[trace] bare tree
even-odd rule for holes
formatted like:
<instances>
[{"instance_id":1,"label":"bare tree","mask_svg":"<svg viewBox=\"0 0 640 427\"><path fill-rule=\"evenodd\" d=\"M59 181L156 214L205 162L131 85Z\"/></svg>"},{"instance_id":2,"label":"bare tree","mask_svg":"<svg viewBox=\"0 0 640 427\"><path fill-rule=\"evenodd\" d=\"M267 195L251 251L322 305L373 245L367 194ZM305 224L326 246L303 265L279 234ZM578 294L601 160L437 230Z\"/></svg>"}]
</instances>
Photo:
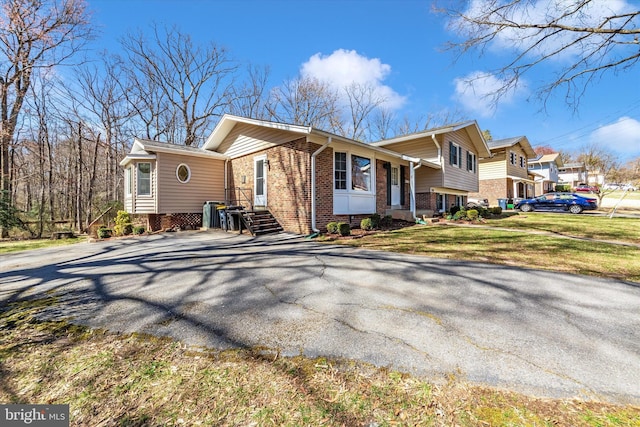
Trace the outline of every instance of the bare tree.
<instances>
[{"instance_id":1,"label":"bare tree","mask_svg":"<svg viewBox=\"0 0 640 427\"><path fill-rule=\"evenodd\" d=\"M577 157L578 162L584 164L587 171L588 176L601 177L600 190L598 194L599 205L606 194L612 191L606 189L606 184L612 182L616 182L619 172L620 164L617 156L605 148L597 144L592 144L582 147Z\"/></svg>"},{"instance_id":2,"label":"bare tree","mask_svg":"<svg viewBox=\"0 0 640 427\"><path fill-rule=\"evenodd\" d=\"M375 87L369 84L362 84L354 82L344 88L344 92L347 102L347 113L348 119L344 124L345 126L340 130L340 134L349 138L362 141L368 138L367 132L373 120L373 112L384 104L387 99L378 92Z\"/></svg>"},{"instance_id":3,"label":"bare tree","mask_svg":"<svg viewBox=\"0 0 640 427\"><path fill-rule=\"evenodd\" d=\"M237 66L229 58L226 50L213 44L203 46L195 45L190 36L174 28L160 28L153 24L151 40L147 39L142 33L130 34L122 40L122 44L128 55L127 66L135 72L131 77L135 77L133 89L137 89L135 102L146 99L149 88L154 97L145 108L156 108L156 119L170 142L182 142L187 146L196 145L210 125L213 117L221 115L229 103L229 93ZM163 119L162 113L170 115Z\"/></svg>"},{"instance_id":4,"label":"bare tree","mask_svg":"<svg viewBox=\"0 0 640 427\"><path fill-rule=\"evenodd\" d=\"M249 66L247 69L247 80L230 88L229 95L229 112L232 114L250 118L261 119L268 119L269 115L266 103L267 101L266 91L270 70L268 67Z\"/></svg>"},{"instance_id":5,"label":"bare tree","mask_svg":"<svg viewBox=\"0 0 640 427\"><path fill-rule=\"evenodd\" d=\"M627 71L633 68L640 58L639 39L640 10L634 5L603 0L546 1L538 0L478 0L473 2L461 1L454 2L444 1L445 7L435 9L450 16L449 28L463 40L451 42L446 46L462 55L475 51L485 54L495 46L503 51L511 49L515 52L502 65L488 73L500 80L501 86L492 96L494 102L515 89L521 82L523 75L531 73L550 63L559 68L557 74L542 83L536 90L537 95L544 101L558 89L564 89L566 102L575 108L589 85L605 74Z\"/></svg>"},{"instance_id":6,"label":"bare tree","mask_svg":"<svg viewBox=\"0 0 640 427\"><path fill-rule=\"evenodd\" d=\"M336 92L329 84L310 77L286 80L283 85L272 90L267 107L271 118L281 122L310 126L329 131L335 130L340 122L338 104L338 96Z\"/></svg>"},{"instance_id":7,"label":"bare tree","mask_svg":"<svg viewBox=\"0 0 640 427\"><path fill-rule=\"evenodd\" d=\"M0 160L1 168L0 189L4 198L11 193L9 147L15 136L17 122L32 80L33 73L37 68L50 67L66 62L83 47L92 35L88 14L84 0L0 0L0 62L5 64L0 75ZM2 235L6 236L6 230L2 228Z\"/></svg>"}]
</instances>

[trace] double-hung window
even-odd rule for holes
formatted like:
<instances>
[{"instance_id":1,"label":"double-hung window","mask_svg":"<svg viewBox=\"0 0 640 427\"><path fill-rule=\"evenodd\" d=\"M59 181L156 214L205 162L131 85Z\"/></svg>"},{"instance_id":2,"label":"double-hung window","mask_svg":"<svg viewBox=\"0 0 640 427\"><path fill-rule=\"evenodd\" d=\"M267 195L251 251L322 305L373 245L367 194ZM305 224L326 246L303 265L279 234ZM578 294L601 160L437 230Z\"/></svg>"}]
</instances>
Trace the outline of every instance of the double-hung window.
<instances>
[{"instance_id":1,"label":"double-hung window","mask_svg":"<svg viewBox=\"0 0 640 427\"><path fill-rule=\"evenodd\" d=\"M513 165L517 165L517 156L515 152L510 152L510 163Z\"/></svg>"},{"instance_id":2,"label":"double-hung window","mask_svg":"<svg viewBox=\"0 0 640 427\"><path fill-rule=\"evenodd\" d=\"M337 190L347 190L347 154L343 152L335 152L334 159L334 188Z\"/></svg>"},{"instance_id":3,"label":"double-hung window","mask_svg":"<svg viewBox=\"0 0 640 427\"><path fill-rule=\"evenodd\" d=\"M476 173L477 167L477 159L475 154L469 151L467 151L467 170Z\"/></svg>"},{"instance_id":4,"label":"double-hung window","mask_svg":"<svg viewBox=\"0 0 640 427\"><path fill-rule=\"evenodd\" d=\"M151 163L146 162L144 163L137 163L137 196L151 196Z\"/></svg>"},{"instance_id":5,"label":"double-hung window","mask_svg":"<svg viewBox=\"0 0 640 427\"><path fill-rule=\"evenodd\" d=\"M125 182L124 180L125 194L127 196L131 196L132 192L132 168L128 166L125 170Z\"/></svg>"},{"instance_id":6,"label":"double-hung window","mask_svg":"<svg viewBox=\"0 0 640 427\"><path fill-rule=\"evenodd\" d=\"M450 141L449 144L450 164L456 166L460 168L462 167L462 147Z\"/></svg>"},{"instance_id":7,"label":"double-hung window","mask_svg":"<svg viewBox=\"0 0 640 427\"><path fill-rule=\"evenodd\" d=\"M526 164L524 156L520 156L520 166L521 168L525 168L526 166Z\"/></svg>"}]
</instances>

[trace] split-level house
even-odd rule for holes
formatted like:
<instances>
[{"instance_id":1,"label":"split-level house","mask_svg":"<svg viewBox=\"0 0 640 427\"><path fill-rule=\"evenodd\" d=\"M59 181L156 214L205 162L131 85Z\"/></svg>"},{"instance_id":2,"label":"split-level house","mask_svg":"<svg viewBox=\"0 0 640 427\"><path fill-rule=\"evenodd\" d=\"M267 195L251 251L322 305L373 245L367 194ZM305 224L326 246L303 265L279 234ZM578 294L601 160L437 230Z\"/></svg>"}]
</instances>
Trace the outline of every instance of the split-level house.
<instances>
[{"instance_id":1,"label":"split-level house","mask_svg":"<svg viewBox=\"0 0 640 427\"><path fill-rule=\"evenodd\" d=\"M528 160L536 157L536 154L525 135L511 138L487 141L492 156L479 158L479 191L475 193L470 193L469 197L488 199L490 205L499 205L499 199L527 198L535 196L535 179L528 171Z\"/></svg>"},{"instance_id":2,"label":"split-level house","mask_svg":"<svg viewBox=\"0 0 640 427\"><path fill-rule=\"evenodd\" d=\"M559 153L552 153L539 156L533 159L528 161L528 167L531 172L535 172L537 175L535 182L536 194L541 194L551 192L555 190L555 186L559 181L559 170L563 165L561 157Z\"/></svg>"},{"instance_id":3,"label":"split-level house","mask_svg":"<svg viewBox=\"0 0 640 427\"><path fill-rule=\"evenodd\" d=\"M327 222L342 221L357 226L362 218L375 213L412 219L424 212L430 213L445 210L452 204L464 205L468 192L478 190L477 158L489 156L489 150L475 121L449 126L372 144L363 143L310 127L224 115L200 149L135 138L131 151L121 162L125 170L125 210L133 214L146 215L150 229L154 230L178 226L202 226L204 207L211 200L227 206L241 206L249 220L252 212L268 212L285 231L301 234L325 231Z\"/></svg>"}]
</instances>

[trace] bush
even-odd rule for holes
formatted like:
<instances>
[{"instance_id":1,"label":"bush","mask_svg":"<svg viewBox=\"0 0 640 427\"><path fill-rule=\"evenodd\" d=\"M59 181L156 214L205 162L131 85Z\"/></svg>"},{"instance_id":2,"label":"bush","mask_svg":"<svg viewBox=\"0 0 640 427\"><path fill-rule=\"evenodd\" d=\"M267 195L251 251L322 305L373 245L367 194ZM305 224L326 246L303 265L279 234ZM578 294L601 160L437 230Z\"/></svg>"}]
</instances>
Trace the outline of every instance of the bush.
<instances>
[{"instance_id":1,"label":"bush","mask_svg":"<svg viewBox=\"0 0 640 427\"><path fill-rule=\"evenodd\" d=\"M377 213L372 214L370 217L372 223L372 227L376 229L380 227L381 221L381 216Z\"/></svg>"},{"instance_id":2,"label":"bush","mask_svg":"<svg viewBox=\"0 0 640 427\"><path fill-rule=\"evenodd\" d=\"M466 211L466 215L467 219L473 221L478 219L479 215L479 214L478 210L474 209L469 209L471 210Z\"/></svg>"},{"instance_id":3,"label":"bush","mask_svg":"<svg viewBox=\"0 0 640 427\"><path fill-rule=\"evenodd\" d=\"M502 208L499 206L495 206L497 207L492 207L490 210L492 215L501 215L502 213Z\"/></svg>"},{"instance_id":4,"label":"bush","mask_svg":"<svg viewBox=\"0 0 640 427\"><path fill-rule=\"evenodd\" d=\"M571 185L567 184L556 184L555 189L555 191L560 192L569 192L573 191Z\"/></svg>"},{"instance_id":5,"label":"bush","mask_svg":"<svg viewBox=\"0 0 640 427\"><path fill-rule=\"evenodd\" d=\"M453 212L452 219L455 220L461 220L466 218L466 212L464 209L460 209L460 207L454 214Z\"/></svg>"},{"instance_id":6,"label":"bush","mask_svg":"<svg viewBox=\"0 0 640 427\"><path fill-rule=\"evenodd\" d=\"M119 210L116 217L115 221L115 225L113 230L117 236L123 235L127 235L132 234L133 230L133 226L131 223L131 218L129 213L123 210Z\"/></svg>"},{"instance_id":7,"label":"bush","mask_svg":"<svg viewBox=\"0 0 640 427\"><path fill-rule=\"evenodd\" d=\"M349 236L351 233L350 226L348 223L340 222L337 225L338 229L338 233L342 236Z\"/></svg>"},{"instance_id":8,"label":"bush","mask_svg":"<svg viewBox=\"0 0 640 427\"><path fill-rule=\"evenodd\" d=\"M108 228L104 227L100 227L97 231L97 237L101 239L108 238L112 237L112 230Z\"/></svg>"},{"instance_id":9,"label":"bush","mask_svg":"<svg viewBox=\"0 0 640 427\"><path fill-rule=\"evenodd\" d=\"M144 234L146 230L147 229L143 226L137 226L133 227L133 234L138 235Z\"/></svg>"},{"instance_id":10,"label":"bush","mask_svg":"<svg viewBox=\"0 0 640 427\"><path fill-rule=\"evenodd\" d=\"M329 222L326 227L329 234L337 234L338 232L338 223L336 222Z\"/></svg>"},{"instance_id":11,"label":"bush","mask_svg":"<svg viewBox=\"0 0 640 427\"><path fill-rule=\"evenodd\" d=\"M449 214L455 217L455 216L461 209L461 207L459 206L452 206L449 211Z\"/></svg>"},{"instance_id":12,"label":"bush","mask_svg":"<svg viewBox=\"0 0 640 427\"><path fill-rule=\"evenodd\" d=\"M392 225L393 221L393 217L390 215L386 215L381 219L380 223L380 227L381 226L387 227Z\"/></svg>"},{"instance_id":13,"label":"bush","mask_svg":"<svg viewBox=\"0 0 640 427\"><path fill-rule=\"evenodd\" d=\"M374 229L375 228L373 219L370 217L366 217L368 218L363 218L360 223L360 227L361 229L369 231Z\"/></svg>"}]
</instances>

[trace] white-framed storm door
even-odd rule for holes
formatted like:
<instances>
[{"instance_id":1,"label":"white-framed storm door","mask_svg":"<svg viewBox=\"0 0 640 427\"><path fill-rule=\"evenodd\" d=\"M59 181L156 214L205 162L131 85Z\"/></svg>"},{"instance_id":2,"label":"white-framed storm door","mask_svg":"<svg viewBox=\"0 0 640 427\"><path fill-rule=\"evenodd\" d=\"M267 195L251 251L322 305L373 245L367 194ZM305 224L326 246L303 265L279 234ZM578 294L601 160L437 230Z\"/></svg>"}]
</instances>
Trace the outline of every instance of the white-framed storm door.
<instances>
[{"instance_id":1,"label":"white-framed storm door","mask_svg":"<svg viewBox=\"0 0 640 427\"><path fill-rule=\"evenodd\" d=\"M399 166L392 165L390 173L391 173L391 205L396 206L400 205L401 197L400 174L400 170Z\"/></svg>"},{"instance_id":2,"label":"white-framed storm door","mask_svg":"<svg viewBox=\"0 0 640 427\"><path fill-rule=\"evenodd\" d=\"M254 158L254 206L267 207L267 173L268 165L265 154Z\"/></svg>"}]
</instances>

